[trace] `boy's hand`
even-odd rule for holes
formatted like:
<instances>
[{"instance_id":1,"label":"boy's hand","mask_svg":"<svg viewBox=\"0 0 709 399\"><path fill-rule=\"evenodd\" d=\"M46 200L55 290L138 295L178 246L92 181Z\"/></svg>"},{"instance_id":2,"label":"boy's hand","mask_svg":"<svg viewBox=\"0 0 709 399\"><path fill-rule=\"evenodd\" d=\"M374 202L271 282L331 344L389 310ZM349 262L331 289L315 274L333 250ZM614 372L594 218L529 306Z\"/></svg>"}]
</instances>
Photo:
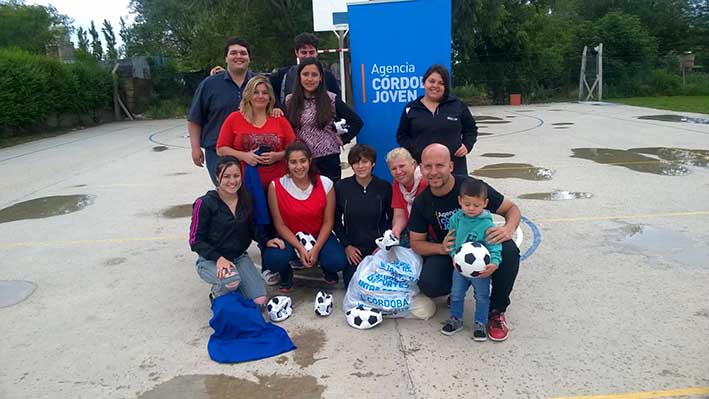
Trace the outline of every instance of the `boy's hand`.
<instances>
[{"instance_id":1,"label":"boy's hand","mask_svg":"<svg viewBox=\"0 0 709 399\"><path fill-rule=\"evenodd\" d=\"M490 264L486 265L485 270L480 273L477 277L480 278L487 278L491 276L498 268L498 266L494 264Z\"/></svg>"}]
</instances>

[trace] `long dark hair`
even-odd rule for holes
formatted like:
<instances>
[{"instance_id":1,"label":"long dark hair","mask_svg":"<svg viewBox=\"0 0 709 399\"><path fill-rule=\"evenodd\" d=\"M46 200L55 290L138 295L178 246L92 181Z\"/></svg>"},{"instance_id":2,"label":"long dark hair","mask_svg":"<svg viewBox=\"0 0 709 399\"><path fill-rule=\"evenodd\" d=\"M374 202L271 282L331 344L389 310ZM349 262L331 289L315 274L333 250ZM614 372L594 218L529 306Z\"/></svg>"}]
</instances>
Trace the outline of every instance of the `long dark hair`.
<instances>
[{"instance_id":1,"label":"long dark hair","mask_svg":"<svg viewBox=\"0 0 709 399\"><path fill-rule=\"evenodd\" d=\"M237 192L238 201L244 206L248 213L251 213L252 207L251 198L244 184L243 170L240 161L236 158L232 156L224 156L217 159L216 170L217 181L220 183L223 175L227 168L233 165L237 167L240 171L242 176L242 183Z\"/></svg>"},{"instance_id":2,"label":"long dark hair","mask_svg":"<svg viewBox=\"0 0 709 399\"><path fill-rule=\"evenodd\" d=\"M288 145L285 150L285 158L287 166L290 155L294 152L303 152L306 157L309 161L309 165L308 176L310 180L313 187L317 186L319 179L318 177L319 173L317 168L313 161L312 152L308 145L301 141L297 140Z\"/></svg>"},{"instance_id":3,"label":"long dark hair","mask_svg":"<svg viewBox=\"0 0 709 399\"><path fill-rule=\"evenodd\" d=\"M294 82L291 96L287 104L287 111L286 116L294 130L298 130L301 126L301 118L305 105L305 91L302 86L301 81L301 73L304 68L309 65L315 65L320 73L321 81L311 99L315 101L316 111L316 123L319 129L323 129L333 122L334 117L332 103L325 87L325 77L323 68L319 61L315 58L304 58L300 63L297 69L296 82Z\"/></svg>"},{"instance_id":4,"label":"long dark hair","mask_svg":"<svg viewBox=\"0 0 709 399\"><path fill-rule=\"evenodd\" d=\"M428 77L433 73L438 73L441 77L443 81L444 85L444 99L450 95L450 89L451 83L450 74L446 67L440 64L432 64L426 71L423 76L423 82L425 82Z\"/></svg>"}]
</instances>

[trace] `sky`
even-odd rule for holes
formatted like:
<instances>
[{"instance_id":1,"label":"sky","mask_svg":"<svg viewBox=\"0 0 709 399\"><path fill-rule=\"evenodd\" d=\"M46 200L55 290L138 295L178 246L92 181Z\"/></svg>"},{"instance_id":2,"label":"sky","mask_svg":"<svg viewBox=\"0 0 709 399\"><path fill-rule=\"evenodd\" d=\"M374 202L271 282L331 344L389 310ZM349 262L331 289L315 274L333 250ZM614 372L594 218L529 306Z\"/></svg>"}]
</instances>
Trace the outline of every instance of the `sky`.
<instances>
[{"instance_id":1,"label":"sky","mask_svg":"<svg viewBox=\"0 0 709 399\"><path fill-rule=\"evenodd\" d=\"M36 4L46 6L50 4L56 8L60 14L66 15L74 20L73 26L78 29L79 25L87 31L90 26L92 19L103 41L103 39L100 29L101 28L103 19L109 20L113 26L118 45L123 44L119 35L120 24L119 20L122 15L129 26L133 19L129 14L129 6L130 0L96 0L92 1L82 0L25 0L26 5ZM72 35L72 40L76 46L76 36Z\"/></svg>"}]
</instances>

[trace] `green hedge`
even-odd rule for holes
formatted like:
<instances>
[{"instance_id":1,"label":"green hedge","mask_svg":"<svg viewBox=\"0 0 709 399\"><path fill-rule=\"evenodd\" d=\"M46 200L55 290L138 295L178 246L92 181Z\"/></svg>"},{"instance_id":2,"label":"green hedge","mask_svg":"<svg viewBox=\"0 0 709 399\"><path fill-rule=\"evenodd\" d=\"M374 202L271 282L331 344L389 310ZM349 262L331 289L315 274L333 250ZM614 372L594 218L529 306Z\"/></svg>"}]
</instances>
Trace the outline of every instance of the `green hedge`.
<instances>
[{"instance_id":1,"label":"green hedge","mask_svg":"<svg viewBox=\"0 0 709 399\"><path fill-rule=\"evenodd\" d=\"M112 95L112 79L109 71L95 62L83 61L72 64L64 64L54 59L44 56L34 55L18 49L0 49L0 133L5 134L26 131L44 123L51 114L85 114L111 105Z\"/></svg>"}]
</instances>

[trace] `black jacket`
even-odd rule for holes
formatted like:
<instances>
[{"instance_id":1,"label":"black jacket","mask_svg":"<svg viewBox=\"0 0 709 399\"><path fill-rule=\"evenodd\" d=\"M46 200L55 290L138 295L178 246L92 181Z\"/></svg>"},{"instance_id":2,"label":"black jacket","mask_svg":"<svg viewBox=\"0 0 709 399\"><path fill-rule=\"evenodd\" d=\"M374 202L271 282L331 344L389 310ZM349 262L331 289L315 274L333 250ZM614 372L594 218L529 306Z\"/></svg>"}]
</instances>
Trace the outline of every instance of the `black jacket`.
<instances>
[{"instance_id":1,"label":"black jacket","mask_svg":"<svg viewBox=\"0 0 709 399\"><path fill-rule=\"evenodd\" d=\"M276 98L276 106L279 108L284 109L285 105L285 99L287 95L292 93L292 88L295 81L298 65L294 65L279 69L276 73L271 74L269 78ZM339 83L334 74L327 69L324 68L324 81L326 90L335 94L339 97L341 93Z\"/></svg>"},{"instance_id":2,"label":"black jacket","mask_svg":"<svg viewBox=\"0 0 709 399\"><path fill-rule=\"evenodd\" d=\"M469 109L464 103L454 96L449 96L442 101L434 113L430 112L421 101L422 96L407 104L402 113L396 137L399 145L409 150L416 160L420 162L421 153L426 146L433 143L439 143L448 147L451 152L451 158L461 144L465 145L470 153L477 139L477 127L474 119Z\"/></svg>"},{"instance_id":3,"label":"black jacket","mask_svg":"<svg viewBox=\"0 0 709 399\"><path fill-rule=\"evenodd\" d=\"M241 200L237 203L236 216L232 214L230 209L221 199L215 190L211 190L201 197L197 199L193 205L193 210L190 228L189 243L192 250L204 258L215 262L220 256L232 261L246 251L253 240L256 240L256 228L253 218L253 210L250 205ZM258 241L262 244L266 242L266 237L259 237Z\"/></svg>"},{"instance_id":4,"label":"black jacket","mask_svg":"<svg viewBox=\"0 0 709 399\"><path fill-rule=\"evenodd\" d=\"M336 197L336 204L334 230L343 247L352 245L360 249L371 250L376 247L374 240L382 236L385 231L391 228L392 218L392 211L391 207L392 191L391 184L375 176L365 189L356 181L355 177L351 176L337 182L335 187Z\"/></svg>"}]
</instances>

